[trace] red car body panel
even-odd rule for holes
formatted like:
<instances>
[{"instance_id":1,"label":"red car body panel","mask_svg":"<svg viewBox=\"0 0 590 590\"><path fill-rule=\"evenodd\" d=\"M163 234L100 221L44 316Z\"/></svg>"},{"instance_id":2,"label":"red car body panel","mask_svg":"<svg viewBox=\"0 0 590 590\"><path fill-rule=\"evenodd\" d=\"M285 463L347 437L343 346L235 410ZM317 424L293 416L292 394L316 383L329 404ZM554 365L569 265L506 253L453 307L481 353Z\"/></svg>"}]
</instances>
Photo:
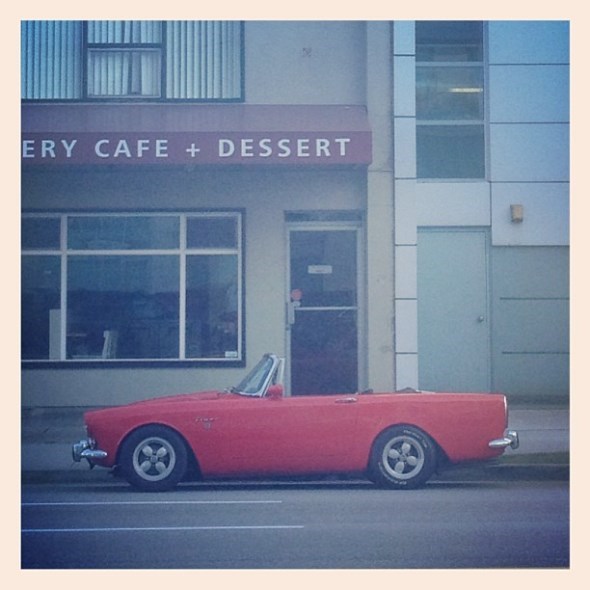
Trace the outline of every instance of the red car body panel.
<instances>
[{"instance_id":1,"label":"red car body panel","mask_svg":"<svg viewBox=\"0 0 590 590\"><path fill-rule=\"evenodd\" d=\"M502 454L502 449L489 448L489 441L502 437L507 425L506 399L502 394L438 393L385 393L284 397L250 397L226 392L206 392L161 398L118 407L88 412L85 416L89 434L108 456L95 462L106 467L117 465L119 447L127 435L139 427L150 424L163 425L175 430L183 437L194 454L203 477L267 474L299 474L325 472L366 472L373 443L378 435L392 425L413 425L429 435L452 463L469 460L488 459Z\"/></svg>"}]
</instances>

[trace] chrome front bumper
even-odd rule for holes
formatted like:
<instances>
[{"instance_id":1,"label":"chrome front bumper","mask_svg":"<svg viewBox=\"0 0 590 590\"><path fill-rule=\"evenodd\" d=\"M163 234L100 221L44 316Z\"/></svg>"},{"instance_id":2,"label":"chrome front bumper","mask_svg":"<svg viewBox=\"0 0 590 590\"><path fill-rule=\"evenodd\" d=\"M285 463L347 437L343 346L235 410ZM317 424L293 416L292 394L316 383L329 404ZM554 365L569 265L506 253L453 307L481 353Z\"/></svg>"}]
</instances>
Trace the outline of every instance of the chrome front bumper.
<instances>
[{"instance_id":1,"label":"chrome front bumper","mask_svg":"<svg viewBox=\"0 0 590 590\"><path fill-rule=\"evenodd\" d=\"M107 457L107 452L96 448L96 441L91 438L80 440L80 441L72 445L72 457L75 462L80 462L82 459L86 459L92 465L94 460L103 459Z\"/></svg>"},{"instance_id":2,"label":"chrome front bumper","mask_svg":"<svg viewBox=\"0 0 590 590\"><path fill-rule=\"evenodd\" d=\"M503 449L509 446L513 449L517 449L519 446L519 437L517 431L511 430L506 430L504 437L490 441L488 444L490 448L499 449L497 448Z\"/></svg>"}]
</instances>

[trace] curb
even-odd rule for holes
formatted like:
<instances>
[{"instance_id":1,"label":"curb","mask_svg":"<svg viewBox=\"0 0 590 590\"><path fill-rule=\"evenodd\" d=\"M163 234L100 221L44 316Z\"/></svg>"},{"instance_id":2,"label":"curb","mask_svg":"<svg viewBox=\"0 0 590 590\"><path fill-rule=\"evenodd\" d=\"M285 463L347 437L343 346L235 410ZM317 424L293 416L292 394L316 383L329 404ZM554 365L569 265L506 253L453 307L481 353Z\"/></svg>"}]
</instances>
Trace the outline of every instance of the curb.
<instances>
[{"instance_id":1,"label":"curb","mask_svg":"<svg viewBox=\"0 0 590 590\"><path fill-rule=\"evenodd\" d=\"M570 469L569 465L559 464L534 464L530 465L523 464L519 465L492 465L484 467L464 467L460 466L452 468L432 478L437 481L488 481L492 482L497 481L569 481L570 477Z\"/></svg>"},{"instance_id":2,"label":"curb","mask_svg":"<svg viewBox=\"0 0 590 590\"><path fill-rule=\"evenodd\" d=\"M528 464L508 465L498 464L466 466L461 465L450 467L439 474L435 474L431 480L439 483L466 482L548 481L557 481L568 482L570 478L570 469L569 464L546 463L542 464ZM22 471L21 476L21 484L97 484L101 483L118 484L126 484L124 479L114 476L110 470L98 468L91 470L50 470ZM307 483L314 481L323 483L361 481L357 476L320 476L313 478L294 478L289 481ZM254 479L247 480L223 480L222 483L241 481L260 483L260 479ZM268 479L263 482L284 482L286 478ZM221 483L220 480L211 480L205 483Z\"/></svg>"}]
</instances>

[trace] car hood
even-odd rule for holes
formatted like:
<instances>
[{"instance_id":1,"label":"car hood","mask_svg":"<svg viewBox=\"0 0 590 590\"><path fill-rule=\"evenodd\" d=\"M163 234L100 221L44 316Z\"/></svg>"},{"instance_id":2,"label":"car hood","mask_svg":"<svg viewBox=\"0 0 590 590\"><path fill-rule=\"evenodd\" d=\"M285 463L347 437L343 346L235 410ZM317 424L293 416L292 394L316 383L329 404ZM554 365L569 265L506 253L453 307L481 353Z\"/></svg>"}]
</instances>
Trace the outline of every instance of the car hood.
<instances>
[{"instance_id":1,"label":"car hood","mask_svg":"<svg viewBox=\"0 0 590 590\"><path fill-rule=\"evenodd\" d=\"M189 402L208 401L222 399L230 399L236 397L229 393L217 390L213 390L194 393L178 394L138 401L123 405L90 410L83 415L86 422L98 419L106 419L110 416L132 415L138 412L148 411L160 407L164 408L182 402Z\"/></svg>"},{"instance_id":2,"label":"car hood","mask_svg":"<svg viewBox=\"0 0 590 590\"><path fill-rule=\"evenodd\" d=\"M215 390L207 391L192 393L178 394L139 401L128 404L130 406L135 406L152 405L166 403L170 403L192 401L206 401L218 399L230 395L226 392Z\"/></svg>"}]
</instances>

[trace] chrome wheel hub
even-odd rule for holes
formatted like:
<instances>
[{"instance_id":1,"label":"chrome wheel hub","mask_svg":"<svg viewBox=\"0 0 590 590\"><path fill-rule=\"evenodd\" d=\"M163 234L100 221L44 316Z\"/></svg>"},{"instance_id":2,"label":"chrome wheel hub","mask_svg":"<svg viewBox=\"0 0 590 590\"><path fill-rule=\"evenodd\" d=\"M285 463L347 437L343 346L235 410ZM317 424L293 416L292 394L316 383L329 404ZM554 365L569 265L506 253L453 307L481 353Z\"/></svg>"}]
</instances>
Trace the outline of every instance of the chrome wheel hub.
<instances>
[{"instance_id":1,"label":"chrome wheel hub","mask_svg":"<svg viewBox=\"0 0 590 590\"><path fill-rule=\"evenodd\" d=\"M151 437L146 439L136 446L133 456L133 467L136 473L143 479L150 481L157 481L165 478L173 471L176 461L176 455L174 449L167 440L157 437Z\"/></svg>"},{"instance_id":2,"label":"chrome wheel hub","mask_svg":"<svg viewBox=\"0 0 590 590\"><path fill-rule=\"evenodd\" d=\"M399 436L390 440L383 450L383 464L385 469L391 477L398 479L409 479L416 476L421 470L425 462L424 452L421 445L413 437L407 436Z\"/></svg>"}]
</instances>

